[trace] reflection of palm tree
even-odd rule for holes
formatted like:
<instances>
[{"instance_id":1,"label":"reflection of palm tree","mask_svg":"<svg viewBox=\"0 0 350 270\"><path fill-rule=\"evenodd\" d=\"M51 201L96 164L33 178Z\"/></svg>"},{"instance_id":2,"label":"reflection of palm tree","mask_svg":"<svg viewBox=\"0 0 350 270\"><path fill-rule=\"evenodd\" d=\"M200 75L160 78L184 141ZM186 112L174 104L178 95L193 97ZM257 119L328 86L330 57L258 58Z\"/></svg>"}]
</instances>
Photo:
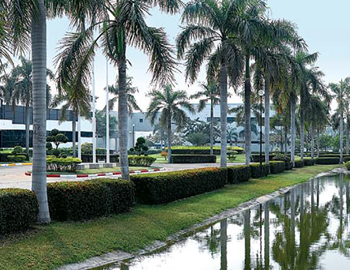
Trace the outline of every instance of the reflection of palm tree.
<instances>
[{"instance_id":1,"label":"reflection of palm tree","mask_svg":"<svg viewBox=\"0 0 350 270\"><path fill-rule=\"evenodd\" d=\"M244 212L244 229L245 249L245 257L244 270L250 270L251 268L251 260L250 253L251 247L250 243L251 237L250 216L250 210L248 210Z\"/></svg>"},{"instance_id":2,"label":"reflection of palm tree","mask_svg":"<svg viewBox=\"0 0 350 270\"><path fill-rule=\"evenodd\" d=\"M221 259L221 265L220 270L227 270L227 240L228 242L227 233L227 220L225 219L220 222L220 233Z\"/></svg>"},{"instance_id":3,"label":"reflection of palm tree","mask_svg":"<svg viewBox=\"0 0 350 270\"><path fill-rule=\"evenodd\" d=\"M218 254L220 242L220 238L221 234L220 230L215 228L214 226L211 226L210 229L206 230L204 235L200 233L195 235L193 239L200 243L200 250L209 250L211 254L212 258L214 255Z\"/></svg>"}]
</instances>

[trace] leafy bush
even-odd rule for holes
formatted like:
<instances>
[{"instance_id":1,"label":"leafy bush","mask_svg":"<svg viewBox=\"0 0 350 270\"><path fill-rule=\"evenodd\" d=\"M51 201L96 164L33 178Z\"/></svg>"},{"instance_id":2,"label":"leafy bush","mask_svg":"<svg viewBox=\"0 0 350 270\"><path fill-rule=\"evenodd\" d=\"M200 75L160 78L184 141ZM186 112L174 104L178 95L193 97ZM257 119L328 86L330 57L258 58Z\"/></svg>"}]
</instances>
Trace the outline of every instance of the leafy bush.
<instances>
[{"instance_id":1,"label":"leafy bush","mask_svg":"<svg viewBox=\"0 0 350 270\"><path fill-rule=\"evenodd\" d=\"M314 159L309 158L305 158L303 159L304 161L304 166L313 166L315 164Z\"/></svg>"},{"instance_id":2,"label":"leafy bush","mask_svg":"<svg viewBox=\"0 0 350 270\"><path fill-rule=\"evenodd\" d=\"M46 141L50 143L54 143L56 150L58 148L60 144L69 142L67 136L62 133L58 133L60 132L56 129L52 129L52 130L48 136L46 137Z\"/></svg>"},{"instance_id":3,"label":"leafy bush","mask_svg":"<svg viewBox=\"0 0 350 270\"><path fill-rule=\"evenodd\" d=\"M304 162L301 160L295 160L295 168L300 168L304 167Z\"/></svg>"},{"instance_id":4,"label":"leafy bush","mask_svg":"<svg viewBox=\"0 0 350 270\"><path fill-rule=\"evenodd\" d=\"M259 178L264 177L268 175L270 170L269 165L269 164L264 163L262 164L261 173L260 172L260 164L250 164L251 176L253 178Z\"/></svg>"},{"instance_id":5,"label":"leafy bush","mask_svg":"<svg viewBox=\"0 0 350 270\"><path fill-rule=\"evenodd\" d=\"M91 143L83 143L82 146L82 154L85 155L92 155L93 151L93 144ZM96 154L99 155L106 155L106 149L102 148L97 148L96 150ZM72 148L69 149L72 151Z\"/></svg>"},{"instance_id":6,"label":"leafy bush","mask_svg":"<svg viewBox=\"0 0 350 270\"><path fill-rule=\"evenodd\" d=\"M227 170L219 168L202 168L202 169L179 171L155 174L137 175L132 176L131 179L135 184L136 188L136 200L141 203L148 204L161 204L181 199L211 191L224 187L227 182Z\"/></svg>"},{"instance_id":7,"label":"leafy bush","mask_svg":"<svg viewBox=\"0 0 350 270\"><path fill-rule=\"evenodd\" d=\"M282 161L272 161L269 163L270 167L270 173L272 174L276 174L284 172L286 167L286 162Z\"/></svg>"},{"instance_id":8,"label":"leafy bush","mask_svg":"<svg viewBox=\"0 0 350 270\"><path fill-rule=\"evenodd\" d=\"M76 172L77 168L77 165L81 163L82 162L80 159L76 158L70 158L47 158L47 171L52 172Z\"/></svg>"},{"instance_id":9,"label":"leafy bush","mask_svg":"<svg viewBox=\"0 0 350 270\"><path fill-rule=\"evenodd\" d=\"M53 155L58 158L60 156L61 152L59 149L54 149L51 151L52 155Z\"/></svg>"},{"instance_id":10,"label":"leafy bush","mask_svg":"<svg viewBox=\"0 0 350 270\"><path fill-rule=\"evenodd\" d=\"M49 183L47 189L50 213L52 220L65 221L78 221L91 219L97 217L106 216L112 214L116 214L129 211L133 205L135 200L135 189L134 185L131 181L121 180L110 180L96 180L80 182L61 182Z\"/></svg>"},{"instance_id":11,"label":"leafy bush","mask_svg":"<svg viewBox=\"0 0 350 270\"><path fill-rule=\"evenodd\" d=\"M338 157L320 157L315 159L316 164L329 165L335 164L339 164L340 162L340 158Z\"/></svg>"},{"instance_id":12,"label":"leafy bush","mask_svg":"<svg viewBox=\"0 0 350 270\"><path fill-rule=\"evenodd\" d=\"M260 154L252 154L251 157L251 161L254 162L260 162ZM269 160L273 160L275 156L275 154L270 154L269 156ZM262 155L262 162L265 162L265 156L263 152Z\"/></svg>"},{"instance_id":13,"label":"leafy bush","mask_svg":"<svg viewBox=\"0 0 350 270\"><path fill-rule=\"evenodd\" d=\"M216 163L216 156L214 155L173 155L172 153L171 158L171 163Z\"/></svg>"},{"instance_id":14,"label":"leafy bush","mask_svg":"<svg viewBox=\"0 0 350 270\"><path fill-rule=\"evenodd\" d=\"M293 164L290 160L290 162L285 162L285 170L292 170L293 168Z\"/></svg>"},{"instance_id":15,"label":"leafy bush","mask_svg":"<svg viewBox=\"0 0 350 270\"><path fill-rule=\"evenodd\" d=\"M11 155L7 156L8 161L11 162L24 162L26 160L26 156L24 155Z\"/></svg>"},{"instance_id":16,"label":"leafy bush","mask_svg":"<svg viewBox=\"0 0 350 270\"><path fill-rule=\"evenodd\" d=\"M272 160L277 161L279 161L290 162L291 160L289 156L284 154L278 153L272 158Z\"/></svg>"},{"instance_id":17,"label":"leafy bush","mask_svg":"<svg viewBox=\"0 0 350 270\"><path fill-rule=\"evenodd\" d=\"M146 144L146 139L143 137L139 137L136 142L135 147L130 149L130 150L133 154L134 152L138 155L145 155L149 148L148 147Z\"/></svg>"},{"instance_id":18,"label":"leafy bush","mask_svg":"<svg viewBox=\"0 0 350 270\"><path fill-rule=\"evenodd\" d=\"M227 154L227 158L230 162L234 162L236 160L236 156L237 152L235 151L228 151Z\"/></svg>"},{"instance_id":19,"label":"leafy bush","mask_svg":"<svg viewBox=\"0 0 350 270\"><path fill-rule=\"evenodd\" d=\"M0 162L12 162L14 161L9 161L8 157L10 156L14 156L11 152L9 153L0 153ZM21 153L20 157L21 156L24 156L25 158L25 160L29 160L29 158L25 153Z\"/></svg>"},{"instance_id":20,"label":"leafy bush","mask_svg":"<svg viewBox=\"0 0 350 270\"><path fill-rule=\"evenodd\" d=\"M167 159L168 153L166 151L162 151L161 154L162 158L163 156L166 161Z\"/></svg>"},{"instance_id":21,"label":"leafy bush","mask_svg":"<svg viewBox=\"0 0 350 270\"><path fill-rule=\"evenodd\" d=\"M20 189L0 189L0 235L15 232L23 231L36 222L38 213L38 203L34 192L28 190Z\"/></svg>"},{"instance_id":22,"label":"leafy bush","mask_svg":"<svg viewBox=\"0 0 350 270\"><path fill-rule=\"evenodd\" d=\"M350 161L349 161L345 163L345 167L346 165L347 170L350 170Z\"/></svg>"},{"instance_id":23,"label":"leafy bush","mask_svg":"<svg viewBox=\"0 0 350 270\"><path fill-rule=\"evenodd\" d=\"M15 146L12 152L13 155L18 155L24 152L23 148L20 146Z\"/></svg>"},{"instance_id":24,"label":"leafy bush","mask_svg":"<svg viewBox=\"0 0 350 270\"><path fill-rule=\"evenodd\" d=\"M156 160L157 159L152 157L146 156L128 156L129 164L131 166L143 166L148 167L152 165Z\"/></svg>"},{"instance_id":25,"label":"leafy bush","mask_svg":"<svg viewBox=\"0 0 350 270\"><path fill-rule=\"evenodd\" d=\"M240 166L236 166L228 167L228 173L227 171L228 177L228 183L231 184L239 183L249 181L249 180L251 177L251 171L249 166L243 165L238 165Z\"/></svg>"},{"instance_id":26,"label":"leafy bush","mask_svg":"<svg viewBox=\"0 0 350 270\"><path fill-rule=\"evenodd\" d=\"M47 142L46 145L46 149L49 151L51 151L53 148L52 144L49 142Z\"/></svg>"}]
</instances>

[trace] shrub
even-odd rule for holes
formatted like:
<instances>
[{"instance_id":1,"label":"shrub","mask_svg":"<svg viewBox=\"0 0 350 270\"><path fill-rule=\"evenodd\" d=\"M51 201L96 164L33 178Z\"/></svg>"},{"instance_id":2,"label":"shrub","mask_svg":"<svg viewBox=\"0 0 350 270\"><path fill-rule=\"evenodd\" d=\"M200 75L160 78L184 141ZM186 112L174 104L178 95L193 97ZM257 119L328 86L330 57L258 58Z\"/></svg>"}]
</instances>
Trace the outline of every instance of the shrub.
<instances>
[{"instance_id":1,"label":"shrub","mask_svg":"<svg viewBox=\"0 0 350 270\"><path fill-rule=\"evenodd\" d=\"M269 173L269 169L270 171L269 165L263 162L261 172L260 174L260 164L250 164L251 176L253 178L259 178L267 176Z\"/></svg>"},{"instance_id":2,"label":"shrub","mask_svg":"<svg viewBox=\"0 0 350 270\"><path fill-rule=\"evenodd\" d=\"M26 156L24 155L9 155L8 157L7 155L7 160L10 162L24 162L26 160Z\"/></svg>"},{"instance_id":3,"label":"shrub","mask_svg":"<svg viewBox=\"0 0 350 270\"><path fill-rule=\"evenodd\" d=\"M228 177L228 183L231 184L239 183L249 181L249 180L251 177L251 171L249 166L243 165L238 165L240 166L236 166L228 167L228 173L227 171Z\"/></svg>"},{"instance_id":4,"label":"shrub","mask_svg":"<svg viewBox=\"0 0 350 270\"><path fill-rule=\"evenodd\" d=\"M316 164L329 165L335 164L339 164L340 162L340 158L338 157L320 157L315 159Z\"/></svg>"},{"instance_id":5,"label":"shrub","mask_svg":"<svg viewBox=\"0 0 350 270\"><path fill-rule=\"evenodd\" d=\"M271 174L275 174L282 173L284 170L285 172L286 164L284 161L272 161L269 163L270 167L270 172Z\"/></svg>"},{"instance_id":6,"label":"shrub","mask_svg":"<svg viewBox=\"0 0 350 270\"><path fill-rule=\"evenodd\" d=\"M141 203L148 204L161 204L181 199L211 191L224 187L227 182L227 170L219 168L204 168L202 169L188 170L155 174L137 175L132 176L131 179L135 184L136 188L136 200Z\"/></svg>"},{"instance_id":7,"label":"shrub","mask_svg":"<svg viewBox=\"0 0 350 270\"><path fill-rule=\"evenodd\" d=\"M252 154L251 157L251 161L254 162L260 162L260 154ZM275 154L270 154L269 156L269 160L273 160L273 159L275 156ZM265 162L265 156L263 152L262 157L262 161Z\"/></svg>"},{"instance_id":8,"label":"shrub","mask_svg":"<svg viewBox=\"0 0 350 270\"><path fill-rule=\"evenodd\" d=\"M143 166L148 167L152 165L156 160L157 159L152 157L146 156L128 156L129 164L131 166Z\"/></svg>"},{"instance_id":9,"label":"shrub","mask_svg":"<svg viewBox=\"0 0 350 270\"><path fill-rule=\"evenodd\" d=\"M210 146L173 146L171 147L172 151L172 154L197 154L201 155L210 154ZM228 146L227 149L229 151L235 151L239 154L242 154L244 151L244 149L240 147L236 146ZM216 146L214 146L213 149L214 155L220 155L220 147ZM167 149L168 148L164 149L167 150Z\"/></svg>"},{"instance_id":10,"label":"shrub","mask_svg":"<svg viewBox=\"0 0 350 270\"><path fill-rule=\"evenodd\" d=\"M86 220L98 217L105 216L112 214L116 214L129 211L133 205L135 200L134 194L135 194L134 184L130 181L124 180L110 180L96 180L80 182L57 182L48 184L47 189L50 213L52 220L65 221L75 221Z\"/></svg>"},{"instance_id":11,"label":"shrub","mask_svg":"<svg viewBox=\"0 0 350 270\"><path fill-rule=\"evenodd\" d=\"M285 162L285 170L292 170L293 168L293 164L290 160L290 162Z\"/></svg>"},{"instance_id":12,"label":"shrub","mask_svg":"<svg viewBox=\"0 0 350 270\"><path fill-rule=\"evenodd\" d=\"M304 162L304 166L313 166L315 164L314 159L308 158L304 158L303 160Z\"/></svg>"},{"instance_id":13,"label":"shrub","mask_svg":"<svg viewBox=\"0 0 350 270\"><path fill-rule=\"evenodd\" d=\"M172 153L171 158L171 163L216 163L216 156L214 155L173 155Z\"/></svg>"},{"instance_id":14,"label":"shrub","mask_svg":"<svg viewBox=\"0 0 350 270\"><path fill-rule=\"evenodd\" d=\"M277 161L291 162L289 161L291 160L289 156L285 155L286 154L277 153L272 159L272 160Z\"/></svg>"},{"instance_id":15,"label":"shrub","mask_svg":"<svg viewBox=\"0 0 350 270\"><path fill-rule=\"evenodd\" d=\"M0 235L15 232L23 231L36 222L38 213L38 203L34 192L28 190L20 189L0 189Z\"/></svg>"},{"instance_id":16,"label":"shrub","mask_svg":"<svg viewBox=\"0 0 350 270\"><path fill-rule=\"evenodd\" d=\"M167 159L168 153L166 151L162 151L161 154L161 156L165 158L166 161Z\"/></svg>"},{"instance_id":17,"label":"shrub","mask_svg":"<svg viewBox=\"0 0 350 270\"><path fill-rule=\"evenodd\" d=\"M51 151L52 155L53 155L58 158L60 156L61 152L59 149L55 149Z\"/></svg>"},{"instance_id":18,"label":"shrub","mask_svg":"<svg viewBox=\"0 0 350 270\"><path fill-rule=\"evenodd\" d=\"M13 155L17 155L23 153L24 151L22 147L20 146L15 146L12 152Z\"/></svg>"},{"instance_id":19,"label":"shrub","mask_svg":"<svg viewBox=\"0 0 350 270\"><path fill-rule=\"evenodd\" d=\"M0 162L9 162L9 161L8 157L11 156L15 156L11 153L0 153ZM22 154L20 155L25 157L25 160L29 160L29 157L24 153L20 153Z\"/></svg>"},{"instance_id":20,"label":"shrub","mask_svg":"<svg viewBox=\"0 0 350 270\"><path fill-rule=\"evenodd\" d=\"M300 168L304 167L304 162L301 160L295 160L295 168Z\"/></svg>"},{"instance_id":21,"label":"shrub","mask_svg":"<svg viewBox=\"0 0 350 270\"><path fill-rule=\"evenodd\" d=\"M82 162L80 159L76 158L70 158L47 158L47 171L52 172L76 172L77 168L77 165L81 163Z\"/></svg>"},{"instance_id":22,"label":"shrub","mask_svg":"<svg viewBox=\"0 0 350 270\"><path fill-rule=\"evenodd\" d=\"M349 161L345 163L345 167L346 165L347 170L350 170L350 161Z\"/></svg>"}]
</instances>

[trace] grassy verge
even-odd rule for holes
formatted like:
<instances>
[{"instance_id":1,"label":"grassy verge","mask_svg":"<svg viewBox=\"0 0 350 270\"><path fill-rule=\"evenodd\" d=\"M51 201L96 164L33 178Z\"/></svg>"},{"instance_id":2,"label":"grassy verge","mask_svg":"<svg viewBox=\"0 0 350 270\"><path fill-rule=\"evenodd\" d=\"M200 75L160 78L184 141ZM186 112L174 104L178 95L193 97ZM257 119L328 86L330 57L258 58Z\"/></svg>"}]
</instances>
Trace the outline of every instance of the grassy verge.
<instances>
[{"instance_id":1,"label":"grassy verge","mask_svg":"<svg viewBox=\"0 0 350 270\"><path fill-rule=\"evenodd\" d=\"M263 179L251 181L243 184L229 186L218 191L197 196L182 201L170 203L166 205L153 206L137 205L131 213L119 215L83 223L53 223L48 226L39 226L33 231L20 236L16 235L0 241L0 261L1 269L53 269L66 264L80 261L115 250L121 250L129 252L135 251L148 245L157 240L164 240L170 235L178 231L189 227L227 209L235 207L239 204L265 194L270 193L284 187L294 185L305 181L319 173L333 169L340 165L320 165L302 168L276 175L271 175Z\"/></svg>"}]
</instances>

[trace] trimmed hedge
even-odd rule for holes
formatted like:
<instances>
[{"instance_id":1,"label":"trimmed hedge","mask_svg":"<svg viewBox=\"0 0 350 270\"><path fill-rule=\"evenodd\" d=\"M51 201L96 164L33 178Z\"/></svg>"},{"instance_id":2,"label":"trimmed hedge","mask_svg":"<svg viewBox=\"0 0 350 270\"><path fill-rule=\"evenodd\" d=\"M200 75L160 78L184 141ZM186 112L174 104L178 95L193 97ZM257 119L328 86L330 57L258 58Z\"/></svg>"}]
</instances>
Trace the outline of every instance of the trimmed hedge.
<instances>
[{"instance_id":1,"label":"trimmed hedge","mask_svg":"<svg viewBox=\"0 0 350 270\"><path fill-rule=\"evenodd\" d=\"M300 168L304 167L304 162L301 160L295 160L295 168Z\"/></svg>"},{"instance_id":2,"label":"trimmed hedge","mask_svg":"<svg viewBox=\"0 0 350 270\"><path fill-rule=\"evenodd\" d=\"M209 155L210 153L210 146L172 146L171 149L173 154L179 154L184 155L188 154L193 155ZM244 148L243 148L236 146L228 146L226 151L236 151L238 155L244 153ZM220 155L221 150L220 147L214 146L213 149L213 154L216 155ZM167 151L167 147L166 146L165 151Z\"/></svg>"},{"instance_id":3,"label":"trimmed hedge","mask_svg":"<svg viewBox=\"0 0 350 270\"><path fill-rule=\"evenodd\" d=\"M24 155L9 155L8 157L7 155L8 162L22 162L26 161L26 156Z\"/></svg>"},{"instance_id":4,"label":"trimmed hedge","mask_svg":"<svg viewBox=\"0 0 350 270\"><path fill-rule=\"evenodd\" d=\"M234 184L244 182L248 182L251 177L251 171L249 166L245 165L238 165L240 166L236 166L228 167L227 170L228 183L230 184Z\"/></svg>"},{"instance_id":5,"label":"trimmed hedge","mask_svg":"<svg viewBox=\"0 0 350 270\"><path fill-rule=\"evenodd\" d=\"M57 182L48 184L47 189L51 219L61 221L78 221L91 219L97 217L106 216L112 214L116 214L129 211L133 205L135 200L135 189L134 185L131 181L119 180L110 180L96 180L80 182Z\"/></svg>"},{"instance_id":6,"label":"trimmed hedge","mask_svg":"<svg viewBox=\"0 0 350 270\"><path fill-rule=\"evenodd\" d=\"M340 158L338 157L319 157L321 158L316 158L315 160L316 164L328 165L335 164L339 164L340 162Z\"/></svg>"},{"instance_id":7,"label":"trimmed hedge","mask_svg":"<svg viewBox=\"0 0 350 270\"><path fill-rule=\"evenodd\" d=\"M156 160L156 158L147 156L128 156L128 161L130 166L144 166L148 167L152 165Z\"/></svg>"},{"instance_id":8,"label":"trimmed hedge","mask_svg":"<svg viewBox=\"0 0 350 270\"><path fill-rule=\"evenodd\" d=\"M11 162L8 157L10 156L14 156L15 155L12 153L0 153L0 162ZM27 153L21 153L17 155L17 153L15 156L21 155L19 156L25 156L25 161L29 161L29 157L25 154Z\"/></svg>"},{"instance_id":9,"label":"trimmed hedge","mask_svg":"<svg viewBox=\"0 0 350 270\"><path fill-rule=\"evenodd\" d=\"M28 190L20 189L0 189L0 235L21 231L28 229L30 226L36 222L38 213L38 204L37 199L34 192Z\"/></svg>"},{"instance_id":10,"label":"trimmed hedge","mask_svg":"<svg viewBox=\"0 0 350 270\"><path fill-rule=\"evenodd\" d=\"M136 189L136 198L139 203L150 204L161 204L170 202L196 195L219 189L225 186L227 182L227 170L219 168L204 168L202 169L190 170L153 174L137 175L131 176L131 180L135 183Z\"/></svg>"},{"instance_id":11,"label":"trimmed hedge","mask_svg":"<svg viewBox=\"0 0 350 270\"><path fill-rule=\"evenodd\" d=\"M315 160L311 158L305 158L303 159L304 163L304 166L311 166L315 165Z\"/></svg>"},{"instance_id":12,"label":"trimmed hedge","mask_svg":"<svg viewBox=\"0 0 350 270\"><path fill-rule=\"evenodd\" d=\"M285 170L292 170L293 168L293 162L289 161L290 162L285 162Z\"/></svg>"},{"instance_id":13,"label":"trimmed hedge","mask_svg":"<svg viewBox=\"0 0 350 270\"><path fill-rule=\"evenodd\" d=\"M253 178L258 178L268 176L270 171L270 167L269 164L264 163L262 164L262 168L261 172L263 173L260 173L260 164L250 164L251 176Z\"/></svg>"},{"instance_id":14,"label":"trimmed hedge","mask_svg":"<svg viewBox=\"0 0 350 270\"><path fill-rule=\"evenodd\" d=\"M214 155L173 155L172 153L171 158L171 163L216 163L216 156Z\"/></svg>"},{"instance_id":15,"label":"trimmed hedge","mask_svg":"<svg viewBox=\"0 0 350 270\"><path fill-rule=\"evenodd\" d=\"M47 158L47 171L50 172L76 172L77 168L78 165L82 162L80 159L76 158L69 157L65 158L58 158L50 156L48 157Z\"/></svg>"},{"instance_id":16,"label":"trimmed hedge","mask_svg":"<svg viewBox=\"0 0 350 270\"><path fill-rule=\"evenodd\" d=\"M272 174L276 174L284 172L286 167L286 163L283 161L272 161L268 164L270 165L270 173Z\"/></svg>"},{"instance_id":17,"label":"trimmed hedge","mask_svg":"<svg viewBox=\"0 0 350 270\"><path fill-rule=\"evenodd\" d=\"M254 162L260 162L260 154L252 154L251 157L251 161ZM273 158L277 155L273 154L270 154L269 156L269 160L273 160ZM263 152L262 157L262 161L265 162L265 155Z\"/></svg>"}]
</instances>

